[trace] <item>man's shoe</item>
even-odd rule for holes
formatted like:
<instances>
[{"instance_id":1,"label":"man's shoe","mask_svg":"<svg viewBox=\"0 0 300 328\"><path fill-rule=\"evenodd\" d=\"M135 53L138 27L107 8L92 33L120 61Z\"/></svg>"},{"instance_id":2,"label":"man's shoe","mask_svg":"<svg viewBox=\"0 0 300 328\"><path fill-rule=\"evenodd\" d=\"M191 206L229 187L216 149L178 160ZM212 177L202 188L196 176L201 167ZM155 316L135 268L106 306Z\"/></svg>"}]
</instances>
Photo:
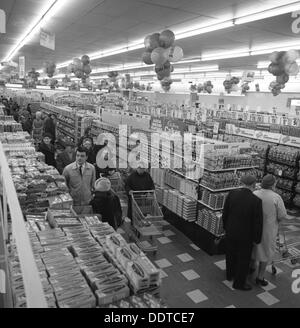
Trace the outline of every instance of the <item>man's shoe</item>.
<instances>
[{"instance_id":1,"label":"man's shoe","mask_svg":"<svg viewBox=\"0 0 300 328\"><path fill-rule=\"evenodd\" d=\"M246 284L242 286L238 286L234 284L233 285L232 287L235 289L244 291L248 291L252 290L252 287L248 284Z\"/></svg>"},{"instance_id":2,"label":"man's shoe","mask_svg":"<svg viewBox=\"0 0 300 328\"><path fill-rule=\"evenodd\" d=\"M256 280L256 284L261 286L264 287L268 285L268 281L267 281L263 278L264 279L259 279L257 276Z\"/></svg>"}]
</instances>

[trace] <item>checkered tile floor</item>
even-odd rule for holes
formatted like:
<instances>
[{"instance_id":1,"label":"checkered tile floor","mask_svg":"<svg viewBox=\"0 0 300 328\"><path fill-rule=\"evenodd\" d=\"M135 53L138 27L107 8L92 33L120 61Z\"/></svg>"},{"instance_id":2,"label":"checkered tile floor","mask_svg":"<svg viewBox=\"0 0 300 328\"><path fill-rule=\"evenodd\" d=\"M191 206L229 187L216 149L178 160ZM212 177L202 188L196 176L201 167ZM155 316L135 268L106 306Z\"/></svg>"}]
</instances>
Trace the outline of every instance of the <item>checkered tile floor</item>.
<instances>
[{"instance_id":1,"label":"checkered tile floor","mask_svg":"<svg viewBox=\"0 0 300 328\"><path fill-rule=\"evenodd\" d=\"M292 275L293 270L300 267L300 263L293 265L288 261L276 264L277 273L274 277L271 273L271 267L267 267L267 272L265 278L269 281L269 285L263 288L255 285L255 274L248 279L253 288L251 291L240 291L232 289L232 282L227 281L225 275L225 263L224 256L210 256L196 246L185 236L171 225L165 230L163 235L157 238L158 251L156 255L148 254L149 258L161 269L162 286L161 287L161 296L167 303L171 307L182 307L186 308L199 307L213 308L268 307L300 307L300 294L293 294L291 288L293 280ZM295 227L291 226L287 228L291 231L295 231Z\"/></svg>"}]
</instances>

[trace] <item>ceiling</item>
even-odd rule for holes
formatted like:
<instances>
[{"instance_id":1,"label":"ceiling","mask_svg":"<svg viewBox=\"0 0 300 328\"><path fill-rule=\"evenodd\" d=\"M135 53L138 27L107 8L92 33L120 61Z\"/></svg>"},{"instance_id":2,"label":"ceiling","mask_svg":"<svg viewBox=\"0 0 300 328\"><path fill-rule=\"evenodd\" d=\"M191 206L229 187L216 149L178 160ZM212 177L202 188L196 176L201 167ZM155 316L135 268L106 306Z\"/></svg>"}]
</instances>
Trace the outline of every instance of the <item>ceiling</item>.
<instances>
[{"instance_id":1,"label":"ceiling","mask_svg":"<svg viewBox=\"0 0 300 328\"><path fill-rule=\"evenodd\" d=\"M224 20L249 14L260 9L287 4L294 1L281 0L153 0L60 0L65 4L49 21L44 27L56 35L55 51L40 46L38 33L32 38L30 42L21 48L13 60L17 61L18 55L24 55L26 59L26 70L42 68L45 60L53 60L57 63L65 62L76 57L126 45L133 42L143 40L146 35L169 28L175 32L205 24L217 23ZM185 58L196 58L203 54L259 46L273 42L283 42L300 40L300 34L292 33L291 26L294 19L290 13L242 25L238 25L225 29L179 40L175 43L183 48ZM0 0L0 8L5 10L7 17L7 34L0 34L0 61L4 58L16 43L30 22L37 18L43 8L48 5L50 0ZM218 64L221 70L254 69L258 60L268 60L268 55L262 55L213 61L202 63L202 65ZM121 54L115 55L92 61L92 67L110 67L140 62L143 49L139 49ZM198 66L199 62L177 66ZM62 69L61 74L66 70Z\"/></svg>"}]
</instances>

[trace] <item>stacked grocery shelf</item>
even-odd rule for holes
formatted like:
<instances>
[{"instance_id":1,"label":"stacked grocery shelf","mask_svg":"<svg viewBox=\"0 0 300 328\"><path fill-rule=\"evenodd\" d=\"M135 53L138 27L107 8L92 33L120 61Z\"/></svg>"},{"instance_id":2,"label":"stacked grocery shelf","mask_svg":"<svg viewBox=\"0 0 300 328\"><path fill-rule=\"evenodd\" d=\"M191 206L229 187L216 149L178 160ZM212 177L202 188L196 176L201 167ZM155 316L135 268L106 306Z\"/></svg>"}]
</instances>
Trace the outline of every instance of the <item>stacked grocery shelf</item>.
<instances>
[{"instance_id":1,"label":"stacked grocery shelf","mask_svg":"<svg viewBox=\"0 0 300 328\"><path fill-rule=\"evenodd\" d=\"M53 113L57 115L57 127L58 135L62 135L63 139L67 139L72 141L76 143L83 134L86 127L90 125L93 119L97 118L96 114L89 111L80 111L77 107L74 109L70 107L66 106L58 106L48 103L43 102L41 105L41 109L47 113Z\"/></svg>"},{"instance_id":2,"label":"stacked grocery shelf","mask_svg":"<svg viewBox=\"0 0 300 328\"><path fill-rule=\"evenodd\" d=\"M206 148L204 160L204 171L203 175L200 179L199 186L198 214L196 223L208 231L217 238L224 233L222 225L221 213L227 196L230 191L241 187L239 178L245 174L256 174L256 169L260 159L258 157L256 153L249 152L249 145L241 143L237 148L233 147L230 151L230 144L227 143L228 147L213 145L207 145Z\"/></svg>"},{"instance_id":3,"label":"stacked grocery shelf","mask_svg":"<svg viewBox=\"0 0 300 328\"><path fill-rule=\"evenodd\" d=\"M0 115L0 133L7 132L13 132L22 131L22 127L21 124L16 122L12 116L10 116Z\"/></svg>"},{"instance_id":4,"label":"stacked grocery shelf","mask_svg":"<svg viewBox=\"0 0 300 328\"><path fill-rule=\"evenodd\" d=\"M277 177L276 190L278 194L280 194L283 199L288 206L292 206L295 195L295 189L297 182L297 176L299 171L299 167L300 151L296 148L278 145L280 146L271 146L268 155L268 163L266 169L267 173L271 173ZM297 196L296 198L296 204L297 202Z\"/></svg>"}]
</instances>

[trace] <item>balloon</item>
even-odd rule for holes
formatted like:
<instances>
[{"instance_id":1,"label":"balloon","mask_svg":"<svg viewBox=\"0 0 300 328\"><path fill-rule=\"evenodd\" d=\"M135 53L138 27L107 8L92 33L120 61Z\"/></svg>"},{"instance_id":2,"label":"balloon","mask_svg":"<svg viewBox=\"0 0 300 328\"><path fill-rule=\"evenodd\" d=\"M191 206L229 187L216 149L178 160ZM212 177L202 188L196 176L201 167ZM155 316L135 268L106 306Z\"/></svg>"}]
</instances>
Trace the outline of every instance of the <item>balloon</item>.
<instances>
[{"instance_id":1,"label":"balloon","mask_svg":"<svg viewBox=\"0 0 300 328\"><path fill-rule=\"evenodd\" d=\"M284 67L281 66L283 65L275 64L270 64L268 68L268 71L275 76L279 76L283 74L284 72Z\"/></svg>"},{"instance_id":2,"label":"balloon","mask_svg":"<svg viewBox=\"0 0 300 328\"><path fill-rule=\"evenodd\" d=\"M74 73L75 65L72 63L70 63L67 68L68 73Z\"/></svg>"},{"instance_id":3,"label":"balloon","mask_svg":"<svg viewBox=\"0 0 300 328\"><path fill-rule=\"evenodd\" d=\"M172 46L171 48L170 46L169 54L169 58L168 58L170 62L176 62L180 61L183 57L183 51L181 47L177 46Z\"/></svg>"},{"instance_id":4,"label":"balloon","mask_svg":"<svg viewBox=\"0 0 300 328\"><path fill-rule=\"evenodd\" d=\"M88 75L90 74L92 70L91 69L90 65L86 64L88 65L84 65L83 68L83 72Z\"/></svg>"},{"instance_id":5,"label":"balloon","mask_svg":"<svg viewBox=\"0 0 300 328\"><path fill-rule=\"evenodd\" d=\"M269 58L272 63L276 63L277 58L278 54L278 52L276 51L272 53L269 57Z\"/></svg>"},{"instance_id":6,"label":"balloon","mask_svg":"<svg viewBox=\"0 0 300 328\"><path fill-rule=\"evenodd\" d=\"M82 61L83 65L88 65L90 63L90 59L88 55L83 55L81 58L81 63Z\"/></svg>"},{"instance_id":7,"label":"balloon","mask_svg":"<svg viewBox=\"0 0 300 328\"><path fill-rule=\"evenodd\" d=\"M161 66L167 61L168 57L166 50L163 48L159 47L155 49L154 49L151 54L151 58L152 62L158 66Z\"/></svg>"},{"instance_id":8,"label":"balloon","mask_svg":"<svg viewBox=\"0 0 300 328\"><path fill-rule=\"evenodd\" d=\"M284 62L287 63L292 63L297 60L300 56L298 51L294 50L291 50L287 51L283 57Z\"/></svg>"},{"instance_id":9,"label":"balloon","mask_svg":"<svg viewBox=\"0 0 300 328\"><path fill-rule=\"evenodd\" d=\"M151 59L151 52L147 52L149 51L145 52L142 54L142 59L145 64L149 65L153 64L152 60Z\"/></svg>"},{"instance_id":10,"label":"balloon","mask_svg":"<svg viewBox=\"0 0 300 328\"><path fill-rule=\"evenodd\" d=\"M148 51L151 51L158 47L159 47L159 38L160 34L159 33L155 33L151 35L149 35L144 39L144 43L145 47Z\"/></svg>"},{"instance_id":11,"label":"balloon","mask_svg":"<svg viewBox=\"0 0 300 328\"><path fill-rule=\"evenodd\" d=\"M212 93L212 88L213 87L209 86L205 88L207 89L206 90L209 94Z\"/></svg>"},{"instance_id":12,"label":"balloon","mask_svg":"<svg viewBox=\"0 0 300 328\"><path fill-rule=\"evenodd\" d=\"M291 75L293 76L298 74L299 72L299 67L297 63L297 62L293 61L295 62L289 63L287 63L284 68L286 74Z\"/></svg>"},{"instance_id":13,"label":"balloon","mask_svg":"<svg viewBox=\"0 0 300 328\"><path fill-rule=\"evenodd\" d=\"M82 78L84 74L81 70L76 70L75 73L74 73L77 78Z\"/></svg>"},{"instance_id":14,"label":"balloon","mask_svg":"<svg viewBox=\"0 0 300 328\"><path fill-rule=\"evenodd\" d=\"M170 30L165 30L160 34L159 38L159 42L160 46L164 48L168 48L172 46L175 40L175 36L173 32Z\"/></svg>"},{"instance_id":15,"label":"balloon","mask_svg":"<svg viewBox=\"0 0 300 328\"><path fill-rule=\"evenodd\" d=\"M276 82L279 84L284 84L288 82L289 78L289 77L288 75L284 73L284 74L281 75L276 77Z\"/></svg>"},{"instance_id":16,"label":"balloon","mask_svg":"<svg viewBox=\"0 0 300 328\"><path fill-rule=\"evenodd\" d=\"M170 67L170 72L173 72L174 70L174 66L172 64Z\"/></svg>"}]
</instances>

